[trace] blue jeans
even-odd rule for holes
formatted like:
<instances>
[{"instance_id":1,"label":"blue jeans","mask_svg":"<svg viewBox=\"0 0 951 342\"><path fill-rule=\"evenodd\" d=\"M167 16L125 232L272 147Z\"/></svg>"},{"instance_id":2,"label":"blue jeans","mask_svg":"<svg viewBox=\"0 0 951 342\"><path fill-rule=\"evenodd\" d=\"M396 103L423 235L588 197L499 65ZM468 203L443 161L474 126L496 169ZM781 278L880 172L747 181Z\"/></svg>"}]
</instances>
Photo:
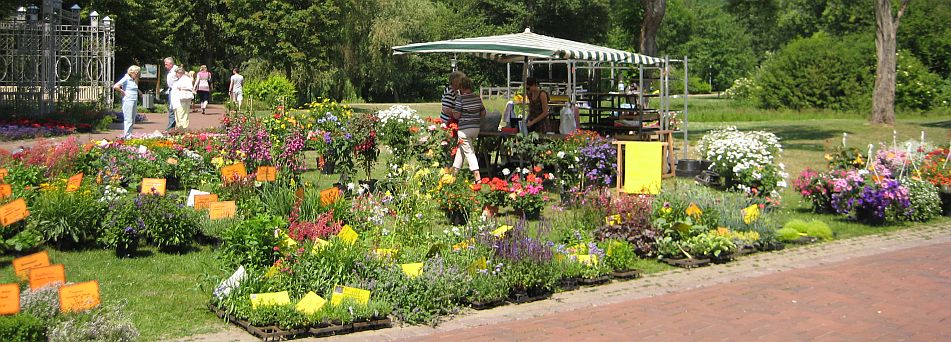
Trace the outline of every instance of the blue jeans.
<instances>
[{"instance_id":1,"label":"blue jeans","mask_svg":"<svg viewBox=\"0 0 951 342\"><path fill-rule=\"evenodd\" d=\"M137 106L137 99L133 98L134 99L123 99L122 104L122 110L124 118L124 124L123 137L127 138L131 135L133 126L137 113L136 114Z\"/></svg>"},{"instance_id":2,"label":"blue jeans","mask_svg":"<svg viewBox=\"0 0 951 342\"><path fill-rule=\"evenodd\" d=\"M169 122L168 126L165 130L169 130L175 127L176 125L174 110L172 108L172 97L170 91L167 95L167 98Z\"/></svg>"}]
</instances>

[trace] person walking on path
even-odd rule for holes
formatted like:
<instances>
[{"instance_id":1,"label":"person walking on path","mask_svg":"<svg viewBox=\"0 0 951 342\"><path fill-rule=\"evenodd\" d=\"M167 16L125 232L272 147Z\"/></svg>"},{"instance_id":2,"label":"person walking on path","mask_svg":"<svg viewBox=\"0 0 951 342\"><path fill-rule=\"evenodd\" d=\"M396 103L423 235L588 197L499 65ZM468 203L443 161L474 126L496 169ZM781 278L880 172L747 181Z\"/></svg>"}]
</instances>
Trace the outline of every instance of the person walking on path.
<instances>
[{"instance_id":1,"label":"person walking on path","mask_svg":"<svg viewBox=\"0 0 951 342\"><path fill-rule=\"evenodd\" d=\"M453 116L458 122L458 127L459 147L456 152L453 164L453 172L458 171L462 166L464 157L470 169L473 173L475 181L481 179L477 157L474 150L474 144L480 132L481 122L486 114L486 110L479 94L473 93L473 83L471 79L466 76L461 76L458 81L458 87L459 93L456 97L455 102L455 109Z\"/></svg>"},{"instance_id":2,"label":"person walking on path","mask_svg":"<svg viewBox=\"0 0 951 342\"><path fill-rule=\"evenodd\" d=\"M137 115L137 102L139 91L137 84L140 76L140 67L134 65L129 67L126 74L117 82L113 85L113 89L119 92L122 96L122 109L124 120L123 133L122 138L129 138Z\"/></svg>"},{"instance_id":3,"label":"person walking on path","mask_svg":"<svg viewBox=\"0 0 951 342\"><path fill-rule=\"evenodd\" d=\"M208 70L206 65L201 65L195 81L195 88L197 92L200 104L201 112L203 115L206 114L206 108L210 98L211 86L211 82L212 74Z\"/></svg>"},{"instance_id":4,"label":"person walking on path","mask_svg":"<svg viewBox=\"0 0 951 342\"><path fill-rule=\"evenodd\" d=\"M178 79L172 86L172 98L176 122L176 126L183 129L187 129L189 125L188 115L194 98L194 81L184 72L186 71L180 65L176 71Z\"/></svg>"},{"instance_id":5,"label":"person walking on path","mask_svg":"<svg viewBox=\"0 0 951 342\"><path fill-rule=\"evenodd\" d=\"M236 103L238 112L240 110L242 105L243 99L243 86L244 76L240 75L238 68L233 68L233 74L230 79L229 90L229 94L232 101Z\"/></svg>"},{"instance_id":6,"label":"person walking on path","mask_svg":"<svg viewBox=\"0 0 951 342\"><path fill-rule=\"evenodd\" d=\"M174 60L171 56L164 59L164 65L168 72L166 77L167 87L166 91L168 108L169 122L166 130L170 130L176 126L175 113L173 108L174 106L172 95L172 87L178 79L178 76L176 72L176 67L174 64Z\"/></svg>"}]
</instances>

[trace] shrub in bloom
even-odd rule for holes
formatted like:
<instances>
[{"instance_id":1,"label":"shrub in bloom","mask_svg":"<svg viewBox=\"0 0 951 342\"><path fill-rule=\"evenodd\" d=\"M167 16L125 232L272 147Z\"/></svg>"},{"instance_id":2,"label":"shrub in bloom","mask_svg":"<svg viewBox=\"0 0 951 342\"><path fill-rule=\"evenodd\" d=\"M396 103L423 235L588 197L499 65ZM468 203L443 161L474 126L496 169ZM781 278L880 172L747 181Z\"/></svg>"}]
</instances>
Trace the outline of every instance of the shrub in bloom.
<instances>
[{"instance_id":1,"label":"shrub in bloom","mask_svg":"<svg viewBox=\"0 0 951 342\"><path fill-rule=\"evenodd\" d=\"M733 127L726 128L712 131L703 137L698 144L700 155L712 162L711 168L723 177L728 188L741 191L751 196L770 197L774 199L779 198L779 189L785 187L787 175L784 171L784 164L775 162L782 151L779 139L775 134L763 131L754 131L742 132Z\"/></svg>"}]
</instances>

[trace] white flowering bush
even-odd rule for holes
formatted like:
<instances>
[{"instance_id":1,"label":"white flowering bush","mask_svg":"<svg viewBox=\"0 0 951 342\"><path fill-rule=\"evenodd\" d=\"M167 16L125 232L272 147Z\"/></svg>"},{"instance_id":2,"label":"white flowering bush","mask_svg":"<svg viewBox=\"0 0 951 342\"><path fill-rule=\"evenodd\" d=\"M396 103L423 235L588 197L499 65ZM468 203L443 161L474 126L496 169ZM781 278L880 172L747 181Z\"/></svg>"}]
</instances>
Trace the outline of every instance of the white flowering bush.
<instances>
[{"instance_id":1,"label":"white flowering bush","mask_svg":"<svg viewBox=\"0 0 951 342\"><path fill-rule=\"evenodd\" d=\"M775 134L763 131L740 131L733 127L727 127L722 129L714 130L703 137L698 144L698 149L701 156L712 162L711 169L720 174L728 188L740 191L752 196L763 197L769 200L778 200L780 188L786 187L786 175L783 163L777 163L778 158L782 151L779 139Z\"/></svg>"},{"instance_id":2,"label":"white flowering bush","mask_svg":"<svg viewBox=\"0 0 951 342\"><path fill-rule=\"evenodd\" d=\"M392 150L397 164L401 165L407 161L412 154L412 144L414 135L418 132L423 125L423 121L414 109L404 105L394 105L387 109L378 112L377 116L380 120L380 126L378 130L378 137L383 145L387 146Z\"/></svg>"}]
</instances>

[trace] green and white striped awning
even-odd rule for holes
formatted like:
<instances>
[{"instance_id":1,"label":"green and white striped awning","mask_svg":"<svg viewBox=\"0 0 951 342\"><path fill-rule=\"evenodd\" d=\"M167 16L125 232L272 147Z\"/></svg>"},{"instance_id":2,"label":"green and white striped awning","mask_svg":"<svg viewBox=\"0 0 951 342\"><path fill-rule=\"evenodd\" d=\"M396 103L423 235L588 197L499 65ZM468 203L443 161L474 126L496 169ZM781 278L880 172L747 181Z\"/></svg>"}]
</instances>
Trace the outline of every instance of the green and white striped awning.
<instances>
[{"instance_id":1,"label":"green and white striped awning","mask_svg":"<svg viewBox=\"0 0 951 342\"><path fill-rule=\"evenodd\" d=\"M413 53L463 53L474 54L480 57L505 62L517 62L526 57L534 58L570 60L578 60L641 64L653 64L660 63L662 59L630 52L531 33L527 28L525 32L512 34L493 36L457 39L413 44L393 47L394 55Z\"/></svg>"}]
</instances>

